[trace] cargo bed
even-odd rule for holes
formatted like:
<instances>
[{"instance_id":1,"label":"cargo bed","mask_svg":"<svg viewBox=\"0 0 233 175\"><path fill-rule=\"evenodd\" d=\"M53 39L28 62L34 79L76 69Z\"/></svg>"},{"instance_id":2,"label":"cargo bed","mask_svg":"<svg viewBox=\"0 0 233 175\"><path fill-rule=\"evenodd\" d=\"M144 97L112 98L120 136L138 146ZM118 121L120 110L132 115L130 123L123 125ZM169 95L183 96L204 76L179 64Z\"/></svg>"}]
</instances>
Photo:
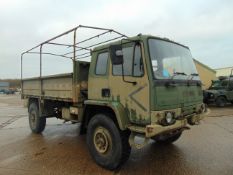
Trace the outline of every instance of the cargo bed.
<instances>
[{"instance_id":1,"label":"cargo bed","mask_svg":"<svg viewBox=\"0 0 233 175\"><path fill-rule=\"evenodd\" d=\"M37 77L25 79L22 80L22 96L25 97L29 96L42 97L46 99L53 99L72 102L73 100L73 81L72 83L73 78L73 74L71 73L67 73L65 74L60 74L49 76Z\"/></svg>"}]
</instances>

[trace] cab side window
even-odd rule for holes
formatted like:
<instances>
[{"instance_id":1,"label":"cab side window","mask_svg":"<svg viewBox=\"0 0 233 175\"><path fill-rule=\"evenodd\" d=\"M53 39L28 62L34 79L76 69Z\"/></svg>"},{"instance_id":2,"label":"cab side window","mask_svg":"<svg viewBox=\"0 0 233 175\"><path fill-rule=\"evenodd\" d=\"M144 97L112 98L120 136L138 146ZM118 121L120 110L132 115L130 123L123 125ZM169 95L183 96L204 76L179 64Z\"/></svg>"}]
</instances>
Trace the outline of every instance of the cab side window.
<instances>
[{"instance_id":1,"label":"cab side window","mask_svg":"<svg viewBox=\"0 0 233 175\"><path fill-rule=\"evenodd\" d=\"M107 52L103 52L105 53L100 53L97 58L96 65L95 74L98 75L106 75L107 71L108 61L109 53Z\"/></svg>"},{"instance_id":2,"label":"cab side window","mask_svg":"<svg viewBox=\"0 0 233 175\"><path fill-rule=\"evenodd\" d=\"M127 76L134 76L136 77L141 76L144 74L143 65L142 57L141 53L141 49L140 45L136 45L134 48L134 46L126 47L122 49L123 51L123 61L124 75ZM113 65L113 75L122 75L123 71L122 69L122 65Z\"/></svg>"},{"instance_id":3,"label":"cab side window","mask_svg":"<svg viewBox=\"0 0 233 175\"><path fill-rule=\"evenodd\" d=\"M135 77L142 76L144 73L143 62L141 53L141 49L140 45L136 45L135 47L134 54L134 59L133 72L133 76L137 76Z\"/></svg>"},{"instance_id":4,"label":"cab side window","mask_svg":"<svg viewBox=\"0 0 233 175\"><path fill-rule=\"evenodd\" d=\"M129 46L131 47L126 47L122 49L123 53L123 59L124 75L127 76L132 76L132 72L133 56L133 46ZM113 75L122 75L123 70L122 69L122 65L113 65Z\"/></svg>"}]
</instances>

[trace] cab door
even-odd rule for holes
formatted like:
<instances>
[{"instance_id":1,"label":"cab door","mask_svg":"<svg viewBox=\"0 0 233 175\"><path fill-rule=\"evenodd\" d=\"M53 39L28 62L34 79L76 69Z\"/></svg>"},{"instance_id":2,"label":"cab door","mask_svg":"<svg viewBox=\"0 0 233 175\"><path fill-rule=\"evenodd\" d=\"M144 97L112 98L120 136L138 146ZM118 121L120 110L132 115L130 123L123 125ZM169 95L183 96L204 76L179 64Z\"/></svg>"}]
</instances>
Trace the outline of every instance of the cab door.
<instances>
[{"instance_id":1,"label":"cab door","mask_svg":"<svg viewBox=\"0 0 233 175\"><path fill-rule=\"evenodd\" d=\"M110 98L109 79L108 80L109 74L109 53L107 49L100 52L94 52L93 55L92 59L93 58L90 69L89 68L88 89L88 98L94 100L107 100L107 102Z\"/></svg>"},{"instance_id":2,"label":"cab door","mask_svg":"<svg viewBox=\"0 0 233 175\"><path fill-rule=\"evenodd\" d=\"M129 119L133 123L147 124L150 123L149 95L149 83L146 66L142 43L138 43L133 42L122 45L123 58L123 65L114 65L110 66L109 82L109 86L111 90L112 100L121 103L124 107Z\"/></svg>"}]
</instances>

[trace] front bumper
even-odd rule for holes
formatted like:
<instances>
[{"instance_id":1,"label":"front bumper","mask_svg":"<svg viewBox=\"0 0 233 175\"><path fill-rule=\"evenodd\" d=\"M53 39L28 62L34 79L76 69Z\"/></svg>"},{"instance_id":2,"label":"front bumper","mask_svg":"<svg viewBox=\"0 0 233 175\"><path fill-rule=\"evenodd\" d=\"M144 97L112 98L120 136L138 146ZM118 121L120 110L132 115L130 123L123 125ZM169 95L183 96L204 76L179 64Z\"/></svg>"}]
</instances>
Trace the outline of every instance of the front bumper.
<instances>
[{"instance_id":1,"label":"front bumper","mask_svg":"<svg viewBox=\"0 0 233 175\"><path fill-rule=\"evenodd\" d=\"M175 130L181 129L186 127L187 125L187 119L183 119L185 120L177 120L175 123L175 124L167 126L163 126L158 124L148 125L146 126L145 133L145 137L153 137L159 135L163 133L169 132Z\"/></svg>"},{"instance_id":2,"label":"front bumper","mask_svg":"<svg viewBox=\"0 0 233 175\"><path fill-rule=\"evenodd\" d=\"M175 123L171 125L165 126L163 126L157 123L151 124L144 127L138 126L132 126L134 125L129 126L129 129L134 132L139 134L143 134L146 138L149 138L157 136L161 134L169 133L170 132L175 130L188 128L188 125L200 124L199 123L203 118L209 114L210 110L206 108L203 112L199 114L195 113L191 115L185 116L185 118L183 119L177 119Z\"/></svg>"},{"instance_id":3,"label":"front bumper","mask_svg":"<svg viewBox=\"0 0 233 175\"><path fill-rule=\"evenodd\" d=\"M154 137L154 136L162 134L167 132L171 132L172 130L176 130L186 128L188 124L191 125L199 124L202 119L209 114L210 110L207 108L204 109L202 113L198 114L195 113L191 115L186 116L184 119L180 120L176 120L176 122L172 125L164 126L157 124L147 125L145 131L145 136L148 137Z\"/></svg>"}]
</instances>

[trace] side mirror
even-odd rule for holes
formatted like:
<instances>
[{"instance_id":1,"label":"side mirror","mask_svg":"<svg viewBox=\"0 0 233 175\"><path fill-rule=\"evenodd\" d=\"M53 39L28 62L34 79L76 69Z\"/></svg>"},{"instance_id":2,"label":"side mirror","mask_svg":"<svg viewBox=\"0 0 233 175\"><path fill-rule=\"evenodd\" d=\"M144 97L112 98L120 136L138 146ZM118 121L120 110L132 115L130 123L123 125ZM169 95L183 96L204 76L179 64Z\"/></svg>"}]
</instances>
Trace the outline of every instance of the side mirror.
<instances>
[{"instance_id":1,"label":"side mirror","mask_svg":"<svg viewBox=\"0 0 233 175\"><path fill-rule=\"evenodd\" d=\"M109 47L110 51L111 60L113 65L119 65L123 64L123 55L122 46L120 45L112 45Z\"/></svg>"}]
</instances>

